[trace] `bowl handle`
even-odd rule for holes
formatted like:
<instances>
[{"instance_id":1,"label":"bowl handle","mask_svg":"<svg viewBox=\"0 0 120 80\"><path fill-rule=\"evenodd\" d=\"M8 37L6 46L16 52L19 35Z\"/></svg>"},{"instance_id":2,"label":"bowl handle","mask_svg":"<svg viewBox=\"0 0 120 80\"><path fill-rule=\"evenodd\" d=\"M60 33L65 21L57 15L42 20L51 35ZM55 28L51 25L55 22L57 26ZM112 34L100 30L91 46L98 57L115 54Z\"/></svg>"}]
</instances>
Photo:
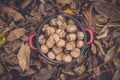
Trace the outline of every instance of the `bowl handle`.
<instances>
[{"instance_id":1,"label":"bowl handle","mask_svg":"<svg viewBox=\"0 0 120 80\"><path fill-rule=\"evenodd\" d=\"M85 28L85 30L89 35L90 39L88 40L86 44L88 45L93 43L92 42L94 41L93 31L91 29L87 28Z\"/></svg>"},{"instance_id":2,"label":"bowl handle","mask_svg":"<svg viewBox=\"0 0 120 80\"><path fill-rule=\"evenodd\" d=\"M38 48L33 45L33 38L35 38L36 34L35 32L34 34L30 35L29 40L29 44L31 49L36 50L38 50Z\"/></svg>"}]
</instances>

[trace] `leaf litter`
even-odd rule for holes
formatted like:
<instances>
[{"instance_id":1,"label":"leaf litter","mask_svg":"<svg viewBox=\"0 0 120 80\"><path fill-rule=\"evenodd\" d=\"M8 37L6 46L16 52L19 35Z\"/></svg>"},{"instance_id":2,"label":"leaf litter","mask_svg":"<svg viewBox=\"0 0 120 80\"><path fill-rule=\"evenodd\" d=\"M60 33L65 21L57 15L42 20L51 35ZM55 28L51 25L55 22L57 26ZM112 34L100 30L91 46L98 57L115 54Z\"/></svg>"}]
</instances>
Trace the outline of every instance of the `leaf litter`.
<instances>
[{"instance_id":1,"label":"leaf litter","mask_svg":"<svg viewBox=\"0 0 120 80\"><path fill-rule=\"evenodd\" d=\"M1 0L0 3L0 34L4 34L5 35L0 36L0 80L54 80L100 80L98 79L105 80L119 80L120 68L120 35L120 16L120 12L119 7L120 1L116 0L100 0L102 1L94 0L52 0L54 1L48 0L13 0L9 1L5 0ZM87 46L85 50L87 50L84 55L81 56L76 60L68 64L62 65L52 65L44 63L39 57L40 56L38 52L36 51L31 50L27 41L28 41L30 35L36 32L36 31L41 23L51 16L56 15L58 14L66 14L70 15L74 17L82 23L83 27L92 29L94 33L94 42L90 45Z\"/></svg>"}]
</instances>

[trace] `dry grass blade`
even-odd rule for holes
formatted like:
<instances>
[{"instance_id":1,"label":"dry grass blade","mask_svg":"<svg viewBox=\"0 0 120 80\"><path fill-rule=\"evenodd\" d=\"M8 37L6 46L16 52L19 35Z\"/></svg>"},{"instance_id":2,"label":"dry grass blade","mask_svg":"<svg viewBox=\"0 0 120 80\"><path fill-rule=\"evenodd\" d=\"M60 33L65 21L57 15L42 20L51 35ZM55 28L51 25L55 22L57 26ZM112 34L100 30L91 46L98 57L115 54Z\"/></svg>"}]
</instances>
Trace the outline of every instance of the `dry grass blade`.
<instances>
[{"instance_id":1,"label":"dry grass blade","mask_svg":"<svg viewBox=\"0 0 120 80\"><path fill-rule=\"evenodd\" d=\"M24 35L26 31L24 28L18 28L13 30L12 30L9 34L7 38L7 41L15 41L13 40L18 39Z\"/></svg>"},{"instance_id":2,"label":"dry grass blade","mask_svg":"<svg viewBox=\"0 0 120 80\"><path fill-rule=\"evenodd\" d=\"M30 53L31 53L29 45L26 43L25 45L24 43L22 44L17 56L18 58L19 65L23 71L29 68L30 60Z\"/></svg>"},{"instance_id":3,"label":"dry grass blade","mask_svg":"<svg viewBox=\"0 0 120 80\"><path fill-rule=\"evenodd\" d=\"M0 4L0 12L6 14L7 14L11 17L13 17L11 18L15 21L18 21L24 19L24 17L17 11L13 9L2 4Z\"/></svg>"}]
</instances>

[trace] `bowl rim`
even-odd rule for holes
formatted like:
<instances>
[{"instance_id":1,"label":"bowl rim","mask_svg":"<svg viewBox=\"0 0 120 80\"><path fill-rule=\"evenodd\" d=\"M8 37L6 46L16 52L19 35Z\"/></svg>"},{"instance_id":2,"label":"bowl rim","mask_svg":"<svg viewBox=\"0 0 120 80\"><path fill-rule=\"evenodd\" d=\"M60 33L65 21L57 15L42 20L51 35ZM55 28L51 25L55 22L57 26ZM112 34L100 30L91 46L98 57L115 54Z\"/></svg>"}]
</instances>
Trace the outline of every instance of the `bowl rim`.
<instances>
[{"instance_id":1,"label":"bowl rim","mask_svg":"<svg viewBox=\"0 0 120 80\"><path fill-rule=\"evenodd\" d=\"M42 21L44 22L40 24L37 31L36 40L37 47L39 51L41 56L42 56L49 61L57 64L66 64L67 62L60 61L54 60L53 60L49 58L41 51L39 42L38 41L39 36L41 32L41 30L44 24L48 23L50 20L58 16L59 15L61 15L65 17L66 18L72 19L75 23L77 26L78 27L79 27L82 32L83 32L85 36L84 35L84 39L83 42L84 40L84 45L81 49L80 56L83 55L84 55L84 51L86 47L86 43L87 39L86 33L83 26L82 25L77 19L67 14L58 14L50 17L44 21ZM72 62L78 58L74 58L71 62Z\"/></svg>"}]
</instances>

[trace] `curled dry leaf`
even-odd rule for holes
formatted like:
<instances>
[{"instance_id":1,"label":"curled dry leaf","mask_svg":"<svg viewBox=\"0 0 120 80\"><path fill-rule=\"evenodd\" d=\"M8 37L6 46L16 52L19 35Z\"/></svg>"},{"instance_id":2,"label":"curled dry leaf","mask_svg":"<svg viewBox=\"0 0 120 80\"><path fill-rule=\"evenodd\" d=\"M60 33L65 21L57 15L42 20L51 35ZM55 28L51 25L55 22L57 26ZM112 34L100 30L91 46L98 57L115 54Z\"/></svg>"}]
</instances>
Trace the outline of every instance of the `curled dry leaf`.
<instances>
[{"instance_id":1,"label":"curled dry leaf","mask_svg":"<svg viewBox=\"0 0 120 80\"><path fill-rule=\"evenodd\" d=\"M114 49L115 51L116 46L112 46L114 47L110 48L105 56L104 61L106 63L113 59L113 58L115 54Z\"/></svg>"},{"instance_id":2,"label":"curled dry leaf","mask_svg":"<svg viewBox=\"0 0 120 80\"><path fill-rule=\"evenodd\" d=\"M85 70L86 69L84 65L80 65L82 66L78 66L78 67L74 69L75 73L77 73L77 75L79 75L83 74L83 73Z\"/></svg>"},{"instance_id":3,"label":"curled dry leaf","mask_svg":"<svg viewBox=\"0 0 120 80\"><path fill-rule=\"evenodd\" d=\"M24 71L24 70L29 68L30 60L30 55L31 51L29 46L26 42L24 45L24 42L21 46L21 48L20 48L17 56L19 64L19 65L23 71Z\"/></svg>"},{"instance_id":4,"label":"curled dry leaf","mask_svg":"<svg viewBox=\"0 0 120 80\"><path fill-rule=\"evenodd\" d=\"M17 11L13 9L2 4L0 4L0 9L1 9L0 13L1 11L5 14L7 14L11 17L13 17L11 18L15 21L23 20L25 18L21 15L22 14Z\"/></svg>"},{"instance_id":5,"label":"curled dry leaf","mask_svg":"<svg viewBox=\"0 0 120 80\"><path fill-rule=\"evenodd\" d=\"M104 33L96 37L98 39L104 38L107 37L108 33L108 28L106 28Z\"/></svg>"},{"instance_id":6,"label":"curled dry leaf","mask_svg":"<svg viewBox=\"0 0 120 80\"><path fill-rule=\"evenodd\" d=\"M7 38L7 41L13 41L20 38L21 37L25 34L26 30L23 28L18 28L13 30L9 33L9 34Z\"/></svg>"},{"instance_id":7,"label":"curled dry leaf","mask_svg":"<svg viewBox=\"0 0 120 80\"><path fill-rule=\"evenodd\" d=\"M103 49L102 45L98 40L94 40L94 42L98 47L102 54L103 55L105 55L105 53Z\"/></svg>"},{"instance_id":8,"label":"curled dry leaf","mask_svg":"<svg viewBox=\"0 0 120 80\"><path fill-rule=\"evenodd\" d=\"M67 10L63 10L63 12L64 14L75 15L75 12L74 11L70 9L65 9Z\"/></svg>"}]
</instances>

